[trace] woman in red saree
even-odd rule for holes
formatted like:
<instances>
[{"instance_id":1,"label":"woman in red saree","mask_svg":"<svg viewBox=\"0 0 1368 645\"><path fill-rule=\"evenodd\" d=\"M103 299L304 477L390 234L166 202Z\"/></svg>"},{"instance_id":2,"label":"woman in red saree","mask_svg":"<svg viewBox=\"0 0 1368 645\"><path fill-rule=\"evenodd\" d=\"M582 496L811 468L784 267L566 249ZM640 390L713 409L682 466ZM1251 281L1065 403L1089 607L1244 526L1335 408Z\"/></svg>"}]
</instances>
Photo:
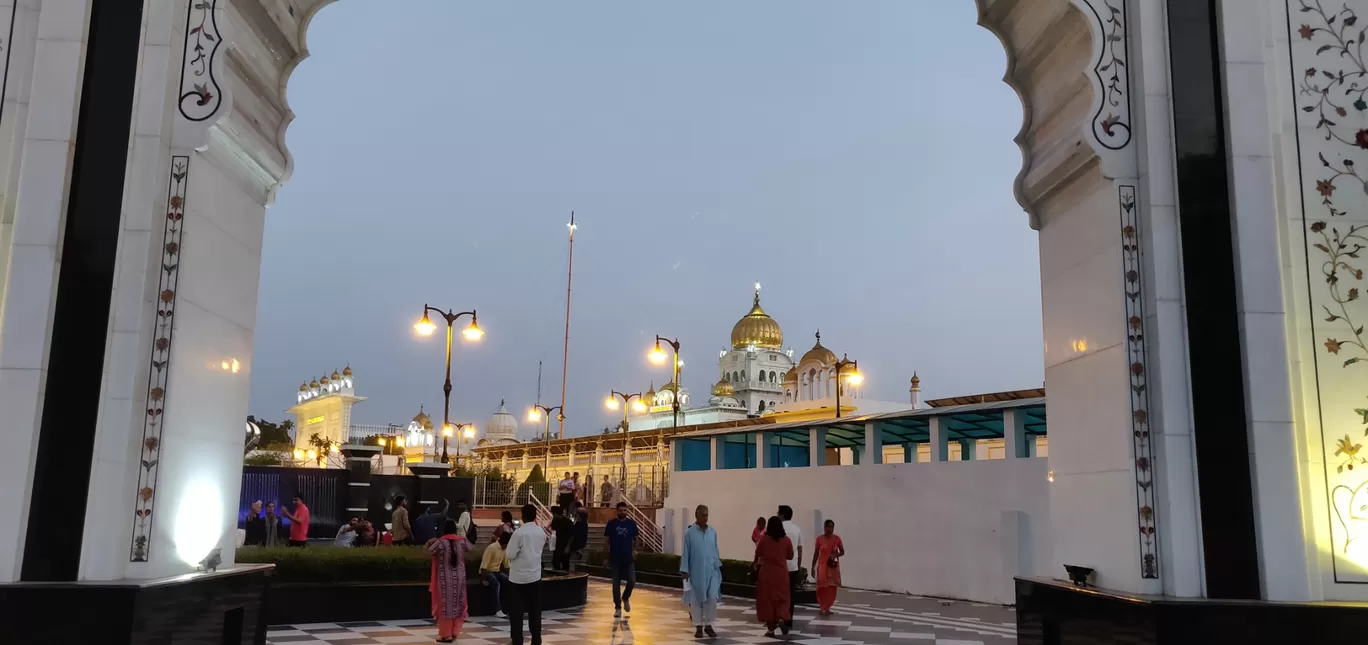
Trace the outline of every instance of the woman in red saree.
<instances>
[{"instance_id":1,"label":"woman in red saree","mask_svg":"<svg viewBox=\"0 0 1368 645\"><path fill-rule=\"evenodd\" d=\"M458 534L456 522L448 518L444 524L442 536L428 541L427 549L432 558L430 590L432 601L432 613L439 631L437 642L450 644L458 636L468 615L465 559L470 547L464 536Z\"/></svg>"},{"instance_id":2,"label":"woman in red saree","mask_svg":"<svg viewBox=\"0 0 1368 645\"><path fill-rule=\"evenodd\" d=\"M816 595L821 615L829 615L837 596L838 589L841 585L839 558L846 554L841 538L834 534L834 521L828 519L823 524L824 533L816 539L811 570L816 572L817 587Z\"/></svg>"},{"instance_id":3,"label":"woman in red saree","mask_svg":"<svg viewBox=\"0 0 1368 645\"><path fill-rule=\"evenodd\" d=\"M789 607L790 585L787 564L794 554L792 543L784 531L782 521L777 516L769 518L765 533L757 542L753 566L759 568L755 595L757 619L767 626L766 636L773 636L775 627L779 626L786 635L788 631L787 622L791 616Z\"/></svg>"}]
</instances>

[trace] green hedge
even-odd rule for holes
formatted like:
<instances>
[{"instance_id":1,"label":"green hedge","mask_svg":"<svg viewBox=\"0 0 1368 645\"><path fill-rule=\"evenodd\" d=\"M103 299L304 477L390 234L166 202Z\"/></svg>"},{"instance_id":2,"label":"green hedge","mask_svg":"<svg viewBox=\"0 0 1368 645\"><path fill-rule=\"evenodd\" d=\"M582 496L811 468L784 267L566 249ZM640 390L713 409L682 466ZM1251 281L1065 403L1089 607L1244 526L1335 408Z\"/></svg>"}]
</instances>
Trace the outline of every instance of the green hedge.
<instances>
[{"instance_id":1,"label":"green hedge","mask_svg":"<svg viewBox=\"0 0 1368 645\"><path fill-rule=\"evenodd\" d=\"M281 583L407 582L427 582L430 578L431 557L423 546L396 546L364 548L312 547L305 548L273 547L243 547L236 550L236 562L247 564L272 564L276 566L275 581ZM477 574L484 547L479 546L467 555L467 576L474 578Z\"/></svg>"},{"instance_id":2,"label":"green hedge","mask_svg":"<svg viewBox=\"0 0 1368 645\"><path fill-rule=\"evenodd\" d=\"M635 566L637 571L673 575L679 575L680 556L674 554L648 553L639 552L636 557ZM722 580L729 583L742 584L754 584L751 577L752 561L723 559L721 568ZM588 554L588 561L592 563L606 563L606 552L599 551ZM799 568L803 572L806 579L806 568Z\"/></svg>"}]
</instances>

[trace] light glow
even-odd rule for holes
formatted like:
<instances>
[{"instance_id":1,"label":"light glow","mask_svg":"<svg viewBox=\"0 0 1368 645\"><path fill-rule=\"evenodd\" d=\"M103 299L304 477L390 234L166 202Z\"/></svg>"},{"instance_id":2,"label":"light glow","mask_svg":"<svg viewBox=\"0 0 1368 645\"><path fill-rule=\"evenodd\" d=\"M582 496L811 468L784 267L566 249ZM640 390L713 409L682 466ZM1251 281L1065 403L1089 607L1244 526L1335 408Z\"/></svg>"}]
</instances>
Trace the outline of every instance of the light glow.
<instances>
[{"instance_id":1,"label":"light glow","mask_svg":"<svg viewBox=\"0 0 1368 645\"><path fill-rule=\"evenodd\" d=\"M452 426L448 424L448 425L444 426L443 431L443 436L448 438L453 436L453 430Z\"/></svg>"},{"instance_id":2,"label":"light glow","mask_svg":"<svg viewBox=\"0 0 1368 645\"><path fill-rule=\"evenodd\" d=\"M610 395L610 396L606 398L604 403L605 407L609 410L614 410L614 411L619 409L619 402L615 396Z\"/></svg>"},{"instance_id":3,"label":"light glow","mask_svg":"<svg viewBox=\"0 0 1368 645\"><path fill-rule=\"evenodd\" d=\"M315 460L319 457L317 451L313 449L309 449L306 453L307 458L311 460Z\"/></svg>"},{"instance_id":4,"label":"light glow","mask_svg":"<svg viewBox=\"0 0 1368 645\"><path fill-rule=\"evenodd\" d=\"M304 458L305 454L302 449L297 448L293 451L293 455L296 460L301 460Z\"/></svg>"},{"instance_id":5,"label":"light glow","mask_svg":"<svg viewBox=\"0 0 1368 645\"><path fill-rule=\"evenodd\" d=\"M436 329L436 325L431 322L425 310L422 317L414 326L415 329L420 335L427 336L431 335Z\"/></svg>"},{"instance_id":6,"label":"light glow","mask_svg":"<svg viewBox=\"0 0 1368 645\"><path fill-rule=\"evenodd\" d=\"M473 438L476 431L474 425L468 425L464 427L463 436L468 440Z\"/></svg>"},{"instance_id":7,"label":"light glow","mask_svg":"<svg viewBox=\"0 0 1368 645\"><path fill-rule=\"evenodd\" d=\"M197 566L218 544L223 532L223 507L220 489L211 477L193 480L185 487L174 517L173 539L177 555L184 563Z\"/></svg>"},{"instance_id":8,"label":"light glow","mask_svg":"<svg viewBox=\"0 0 1368 645\"><path fill-rule=\"evenodd\" d=\"M387 442L387 440L383 437L382 437L378 439L378 445L382 448L386 446Z\"/></svg>"},{"instance_id":9,"label":"light glow","mask_svg":"<svg viewBox=\"0 0 1368 645\"><path fill-rule=\"evenodd\" d=\"M658 340L649 355L649 359L656 364L664 364L667 358L666 354L661 347Z\"/></svg>"},{"instance_id":10,"label":"light glow","mask_svg":"<svg viewBox=\"0 0 1368 645\"><path fill-rule=\"evenodd\" d=\"M639 399L638 399L633 402L633 410L638 414L646 412L648 408L646 404Z\"/></svg>"},{"instance_id":11,"label":"light glow","mask_svg":"<svg viewBox=\"0 0 1368 645\"><path fill-rule=\"evenodd\" d=\"M857 371L852 371L851 373L847 374L846 379L849 384L858 386L864 382L864 376Z\"/></svg>"},{"instance_id":12,"label":"light glow","mask_svg":"<svg viewBox=\"0 0 1368 645\"><path fill-rule=\"evenodd\" d=\"M541 413L539 409L535 408L529 410L527 417L528 421L534 423L541 421Z\"/></svg>"},{"instance_id":13,"label":"light glow","mask_svg":"<svg viewBox=\"0 0 1368 645\"><path fill-rule=\"evenodd\" d=\"M462 332L464 337L468 340L473 341L478 341L483 337L484 333L479 327L476 321L473 318L471 324Z\"/></svg>"}]
</instances>

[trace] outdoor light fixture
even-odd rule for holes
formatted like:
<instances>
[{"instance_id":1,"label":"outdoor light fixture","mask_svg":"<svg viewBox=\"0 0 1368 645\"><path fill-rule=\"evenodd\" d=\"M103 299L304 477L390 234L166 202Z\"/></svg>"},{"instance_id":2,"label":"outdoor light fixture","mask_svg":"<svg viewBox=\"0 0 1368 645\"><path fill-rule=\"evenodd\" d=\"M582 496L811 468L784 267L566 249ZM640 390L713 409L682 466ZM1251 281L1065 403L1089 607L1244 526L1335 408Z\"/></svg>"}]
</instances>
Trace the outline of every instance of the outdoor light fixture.
<instances>
[{"instance_id":1,"label":"outdoor light fixture","mask_svg":"<svg viewBox=\"0 0 1368 645\"><path fill-rule=\"evenodd\" d=\"M639 414L648 411L648 406L639 399L638 399L633 402L633 411Z\"/></svg>"},{"instance_id":2,"label":"outdoor light fixture","mask_svg":"<svg viewBox=\"0 0 1368 645\"><path fill-rule=\"evenodd\" d=\"M1068 574L1070 580L1076 587L1089 587L1089 578L1094 571L1094 569L1082 566L1065 564L1064 566Z\"/></svg>"},{"instance_id":3,"label":"outdoor light fixture","mask_svg":"<svg viewBox=\"0 0 1368 645\"><path fill-rule=\"evenodd\" d=\"M479 327L477 322L472 316L472 323L463 331L463 335L467 340L474 341L478 341L483 337L484 333Z\"/></svg>"},{"instance_id":4,"label":"outdoor light fixture","mask_svg":"<svg viewBox=\"0 0 1368 645\"><path fill-rule=\"evenodd\" d=\"M473 424L464 426L463 434L464 438L468 440L473 439L475 432L475 428Z\"/></svg>"},{"instance_id":5,"label":"outdoor light fixture","mask_svg":"<svg viewBox=\"0 0 1368 645\"><path fill-rule=\"evenodd\" d=\"M443 436L448 438L453 435L453 429L451 425L446 425L443 429Z\"/></svg>"},{"instance_id":6,"label":"outdoor light fixture","mask_svg":"<svg viewBox=\"0 0 1368 645\"><path fill-rule=\"evenodd\" d=\"M415 330L421 335L428 336L432 334L436 329L436 325L431 322L426 312L425 311L420 321L414 325Z\"/></svg>"},{"instance_id":7,"label":"outdoor light fixture","mask_svg":"<svg viewBox=\"0 0 1368 645\"><path fill-rule=\"evenodd\" d=\"M531 408L528 412L527 418L529 422L536 423L541 421L541 415L540 410L536 408Z\"/></svg>"},{"instance_id":8,"label":"outdoor light fixture","mask_svg":"<svg viewBox=\"0 0 1368 645\"><path fill-rule=\"evenodd\" d=\"M302 449L297 448L293 451L293 455L296 460L301 460L304 458L305 454Z\"/></svg>"},{"instance_id":9,"label":"outdoor light fixture","mask_svg":"<svg viewBox=\"0 0 1368 645\"><path fill-rule=\"evenodd\" d=\"M619 410L619 403L616 397L610 395L604 402L605 407L610 410Z\"/></svg>"},{"instance_id":10,"label":"outdoor light fixture","mask_svg":"<svg viewBox=\"0 0 1368 645\"><path fill-rule=\"evenodd\" d=\"M651 361L656 364L662 364L666 361L667 355L662 349L658 340L657 341L649 355Z\"/></svg>"},{"instance_id":11,"label":"outdoor light fixture","mask_svg":"<svg viewBox=\"0 0 1368 645\"><path fill-rule=\"evenodd\" d=\"M385 438L383 437L382 437L378 439L378 445L382 448L386 446L387 442Z\"/></svg>"}]
</instances>

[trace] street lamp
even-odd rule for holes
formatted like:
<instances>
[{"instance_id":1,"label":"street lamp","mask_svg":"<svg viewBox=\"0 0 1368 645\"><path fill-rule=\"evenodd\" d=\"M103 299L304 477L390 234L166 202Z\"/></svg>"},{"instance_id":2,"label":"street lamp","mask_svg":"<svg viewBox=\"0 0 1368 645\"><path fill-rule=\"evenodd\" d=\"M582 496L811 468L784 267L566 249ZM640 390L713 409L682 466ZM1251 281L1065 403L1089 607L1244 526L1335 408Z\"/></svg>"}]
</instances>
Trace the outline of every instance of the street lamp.
<instances>
[{"instance_id":1,"label":"street lamp","mask_svg":"<svg viewBox=\"0 0 1368 645\"><path fill-rule=\"evenodd\" d=\"M551 418L551 413L556 412L555 418L559 422L563 422L565 418L562 406L544 406L538 403L528 411L528 420L533 423L545 420L544 435L546 444L544 457L545 463L545 469L549 474L550 450L551 436L549 430L549 425Z\"/></svg>"},{"instance_id":2,"label":"street lamp","mask_svg":"<svg viewBox=\"0 0 1368 645\"><path fill-rule=\"evenodd\" d=\"M448 463L445 445L446 428L450 425L449 416L450 395L452 390L451 377L452 331L455 322L460 318L468 315L471 319L470 324L463 332L463 336L470 341L479 341L485 333L478 326L476 311L454 313L450 310L444 312L425 303L421 319L414 326L418 333L425 336L429 336L436 330L436 325L431 322L428 315L429 311L435 312L447 321L448 327L446 338L446 354L444 392L444 414L443 418L444 438L444 448L442 458L442 463Z\"/></svg>"},{"instance_id":3,"label":"street lamp","mask_svg":"<svg viewBox=\"0 0 1368 645\"><path fill-rule=\"evenodd\" d=\"M448 450L448 442L453 433L453 427L449 424L445 424L442 431L443 439L443 448L440 460L443 463L449 463ZM458 455L459 453L459 443L458 445Z\"/></svg>"},{"instance_id":4,"label":"street lamp","mask_svg":"<svg viewBox=\"0 0 1368 645\"><path fill-rule=\"evenodd\" d=\"M628 457L631 446L629 432L629 410L634 411L639 414L647 410L647 406L642 401L643 393L624 393L613 390L605 400L605 407L610 410L623 409L623 419L621 423L622 436L621 459L621 471L617 485L613 487L615 492L615 502L621 500L621 488L627 476Z\"/></svg>"},{"instance_id":5,"label":"street lamp","mask_svg":"<svg viewBox=\"0 0 1368 645\"><path fill-rule=\"evenodd\" d=\"M844 353L842 359L835 364L837 381L836 388L836 418L840 418L841 414L841 406L840 399L842 387L841 379L844 378L846 382L857 387L863 382L864 378L858 371L858 361L851 361ZM843 374L846 367L850 367L849 372Z\"/></svg>"},{"instance_id":6,"label":"street lamp","mask_svg":"<svg viewBox=\"0 0 1368 645\"><path fill-rule=\"evenodd\" d=\"M680 350L680 342L676 339L670 339L657 335L655 344L649 355L651 362L662 365L667 357L661 346L662 341L667 344L673 349L674 359L672 369L672 382L674 389L672 397L673 427L678 428L678 417L680 409L679 374L682 363L679 356Z\"/></svg>"}]
</instances>

